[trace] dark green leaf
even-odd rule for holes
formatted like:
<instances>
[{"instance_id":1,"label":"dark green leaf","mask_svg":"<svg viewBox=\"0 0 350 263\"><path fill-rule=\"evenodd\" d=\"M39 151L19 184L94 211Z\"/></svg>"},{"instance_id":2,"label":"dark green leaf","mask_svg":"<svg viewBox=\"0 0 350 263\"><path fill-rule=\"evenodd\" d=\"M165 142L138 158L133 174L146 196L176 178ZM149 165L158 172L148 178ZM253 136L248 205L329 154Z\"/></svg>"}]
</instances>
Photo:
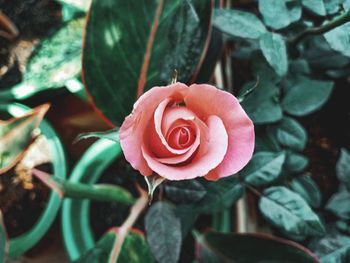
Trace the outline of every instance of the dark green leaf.
<instances>
[{"instance_id":1,"label":"dark green leaf","mask_svg":"<svg viewBox=\"0 0 350 263\"><path fill-rule=\"evenodd\" d=\"M309 162L308 158L300 154L292 152L288 152L287 155L284 168L289 172L298 173L303 171L307 167Z\"/></svg>"},{"instance_id":2,"label":"dark green leaf","mask_svg":"<svg viewBox=\"0 0 350 263\"><path fill-rule=\"evenodd\" d=\"M216 9L214 15L214 26L223 32L232 36L236 37L256 39L266 32L266 29L262 22L252 13L237 10L229 9Z\"/></svg>"},{"instance_id":3,"label":"dark green leaf","mask_svg":"<svg viewBox=\"0 0 350 263\"><path fill-rule=\"evenodd\" d=\"M142 234L135 231L130 231L124 241L117 263L123 263L127 262L134 263L155 263L155 262L150 252L147 244ZM97 242L93 248L89 250L80 258L73 262L78 263L107 263L115 240L119 229L113 229L108 232Z\"/></svg>"},{"instance_id":4,"label":"dark green leaf","mask_svg":"<svg viewBox=\"0 0 350 263\"><path fill-rule=\"evenodd\" d=\"M307 201L307 202L310 206L314 208L318 208L321 205L322 197L320 190L318 186L313 179L309 176L301 176L291 181L291 188Z\"/></svg>"},{"instance_id":5,"label":"dark green leaf","mask_svg":"<svg viewBox=\"0 0 350 263\"><path fill-rule=\"evenodd\" d=\"M287 73L288 69L288 60L285 41L281 35L276 33L271 33L269 32L264 34L260 38L260 47L264 56L267 61L276 72L279 76L283 76Z\"/></svg>"},{"instance_id":6,"label":"dark green leaf","mask_svg":"<svg viewBox=\"0 0 350 263\"><path fill-rule=\"evenodd\" d=\"M7 252L7 236L3 220L3 216L0 209L0 263L4 263L6 262Z\"/></svg>"},{"instance_id":7,"label":"dark green leaf","mask_svg":"<svg viewBox=\"0 0 350 263\"><path fill-rule=\"evenodd\" d=\"M197 212L202 213L209 214L217 212L229 207L239 199L243 196L244 189L240 183L237 176L233 174L233 176L226 178L221 179L216 182L212 182L201 180L202 185L205 187L207 193L204 196L200 201L194 204L194 208Z\"/></svg>"},{"instance_id":8,"label":"dark green leaf","mask_svg":"<svg viewBox=\"0 0 350 263\"><path fill-rule=\"evenodd\" d=\"M280 105L277 99L279 95L278 89L275 84L269 81L260 81L258 86L242 103L243 107L249 116L255 124L262 124L276 122L282 118L282 110ZM246 90L246 87L251 87L255 84L249 81L242 89L243 91Z\"/></svg>"},{"instance_id":9,"label":"dark green leaf","mask_svg":"<svg viewBox=\"0 0 350 263\"><path fill-rule=\"evenodd\" d=\"M154 256L159 263L175 263L179 260L182 237L181 226L180 220L176 216L171 206L165 202L158 202L154 204L149 209L145 218L145 227L147 236L147 240L151 250Z\"/></svg>"},{"instance_id":10,"label":"dark green leaf","mask_svg":"<svg viewBox=\"0 0 350 263\"><path fill-rule=\"evenodd\" d=\"M255 134L256 135L255 142L255 151L258 152L262 151L279 152L281 151L281 149L280 145L274 135L269 132L265 129L263 130L257 130Z\"/></svg>"},{"instance_id":11,"label":"dark green leaf","mask_svg":"<svg viewBox=\"0 0 350 263\"><path fill-rule=\"evenodd\" d=\"M166 195L172 200L179 203L191 203L199 201L206 194L206 190L198 181L194 180L187 180L185 181L174 181L170 182L165 185Z\"/></svg>"},{"instance_id":12,"label":"dark green leaf","mask_svg":"<svg viewBox=\"0 0 350 263\"><path fill-rule=\"evenodd\" d=\"M317 15L324 16L326 15L326 9L324 4L324 0L302 0L302 5L306 8L312 12Z\"/></svg>"},{"instance_id":13,"label":"dark green leaf","mask_svg":"<svg viewBox=\"0 0 350 263\"><path fill-rule=\"evenodd\" d=\"M333 88L334 83L331 81L324 81L309 79L305 77L299 76L296 80L294 87L287 91L287 93L282 101L282 106L284 110L290 114L297 116L303 116L313 112L320 108L329 98Z\"/></svg>"},{"instance_id":14,"label":"dark green leaf","mask_svg":"<svg viewBox=\"0 0 350 263\"><path fill-rule=\"evenodd\" d=\"M270 187L264 191L264 196L260 199L259 206L260 210L266 219L274 225L284 231L292 235L303 236L316 235L324 233L324 227L319 218L311 209L304 199L292 191L284 187L280 186L281 187Z\"/></svg>"},{"instance_id":15,"label":"dark green leaf","mask_svg":"<svg viewBox=\"0 0 350 263\"><path fill-rule=\"evenodd\" d=\"M16 165L21 159L25 155L25 150L29 147L33 140L36 136L34 132L39 126L44 116L49 108L48 103L43 105L39 106L21 117L11 119L7 121L0 121L0 175L4 173Z\"/></svg>"},{"instance_id":16,"label":"dark green leaf","mask_svg":"<svg viewBox=\"0 0 350 263\"><path fill-rule=\"evenodd\" d=\"M259 0L259 10L262 15L264 19L265 24L269 26L274 29L281 29L288 26L293 22L299 20L301 16L301 9L299 4L293 5L289 5L288 0Z\"/></svg>"},{"instance_id":17,"label":"dark green leaf","mask_svg":"<svg viewBox=\"0 0 350 263\"><path fill-rule=\"evenodd\" d=\"M344 148L342 148L340 154L339 158L336 165L336 173L339 180L348 186L350 186L350 153Z\"/></svg>"},{"instance_id":18,"label":"dark green leaf","mask_svg":"<svg viewBox=\"0 0 350 263\"><path fill-rule=\"evenodd\" d=\"M350 200L350 193L346 188L344 185L343 187L341 187L339 191L332 196L328 201L326 205L326 209L330 211L339 217L345 219L350 219L350 204L349 206Z\"/></svg>"},{"instance_id":19,"label":"dark green leaf","mask_svg":"<svg viewBox=\"0 0 350 263\"><path fill-rule=\"evenodd\" d=\"M105 131L99 132L90 132L79 134L75 140L75 142L85 139L94 138L100 138L110 140L115 142L119 142L119 128L113 128L113 129Z\"/></svg>"},{"instance_id":20,"label":"dark green leaf","mask_svg":"<svg viewBox=\"0 0 350 263\"><path fill-rule=\"evenodd\" d=\"M213 1L185 1L181 0L169 1L148 0L142 2L135 0L125 2L123 1L106 0L102 1L93 1L91 7L86 29L83 61L84 75L85 82L96 105L113 123L119 125L130 112L135 101L143 92L155 86L166 85L170 82L173 70L177 69L179 73L179 81L186 83L196 76L200 68L203 55L206 51L207 43L210 39L209 29L213 10Z\"/></svg>"},{"instance_id":21,"label":"dark green leaf","mask_svg":"<svg viewBox=\"0 0 350 263\"><path fill-rule=\"evenodd\" d=\"M284 239L262 234L226 234L211 232L201 235L197 240L198 244L197 255L199 262L204 263L232 263L236 262L243 263L261 263L265 262L296 263L315 263L319 262L315 255L310 251L304 247L294 242Z\"/></svg>"},{"instance_id":22,"label":"dark green leaf","mask_svg":"<svg viewBox=\"0 0 350 263\"><path fill-rule=\"evenodd\" d=\"M307 60L303 59L299 59L291 61L289 69L291 76L299 75L303 74L307 75L311 73L310 68Z\"/></svg>"},{"instance_id":23,"label":"dark green leaf","mask_svg":"<svg viewBox=\"0 0 350 263\"><path fill-rule=\"evenodd\" d=\"M350 57L350 47L349 49L350 43L350 22L349 22L337 27L330 31L324 34L324 36L331 47L335 50L342 53L344 55Z\"/></svg>"},{"instance_id":24,"label":"dark green leaf","mask_svg":"<svg viewBox=\"0 0 350 263\"><path fill-rule=\"evenodd\" d=\"M283 152L278 153L268 152L260 152L255 154L252 159L244 169L239 173L244 178L246 182L254 186L259 186L268 184L274 181L280 175L285 158L285 153Z\"/></svg>"},{"instance_id":25,"label":"dark green leaf","mask_svg":"<svg viewBox=\"0 0 350 263\"><path fill-rule=\"evenodd\" d=\"M180 220L181 222L182 236L184 239L193 226L195 222L198 217L198 214L194 208L193 205L189 205L183 204L185 205L177 205L175 211L176 215Z\"/></svg>"},{"instance_id":26,"label":"dark green leaf","mask_svg":"<svg viewBox=\"0 0 350 263\"><path fill-rule=\"evenodd\" d=\"M297 121L293 119L288 117L284 117L280 122L275 125L271 126L269 130L275 135L280 144L286 147L288 147L292 149L300 151L304 149L306 144L307 138L307 134L305 130Z\"/></svg>"}]
</instances>

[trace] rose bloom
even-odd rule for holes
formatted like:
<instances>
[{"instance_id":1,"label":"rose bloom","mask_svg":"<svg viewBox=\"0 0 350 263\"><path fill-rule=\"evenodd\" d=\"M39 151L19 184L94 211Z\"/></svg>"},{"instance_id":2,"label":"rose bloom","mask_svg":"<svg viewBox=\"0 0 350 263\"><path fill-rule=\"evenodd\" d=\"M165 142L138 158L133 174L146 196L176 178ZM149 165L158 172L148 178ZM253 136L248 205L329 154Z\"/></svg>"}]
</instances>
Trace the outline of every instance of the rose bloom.
<instances>
[{"instance_id":1,"label":"rose bloom","mask_svg":"<svg viewBox=\"0 0 350 263\"><path fill-rule=\"evenodd\" d=\"M177 83L162 87L154 87L142 95L135 104L133 111L124 121L120 129L120 141L126 160L145 177L154 173L169 180L180 180L191 179L204 176L207 180L215 180L235 174L245 166L252 156L254 148L254 128L253 124L234 96L213 86L205 84L194 84L190 86L180 83Z\"/></svg>"}]
</instances>

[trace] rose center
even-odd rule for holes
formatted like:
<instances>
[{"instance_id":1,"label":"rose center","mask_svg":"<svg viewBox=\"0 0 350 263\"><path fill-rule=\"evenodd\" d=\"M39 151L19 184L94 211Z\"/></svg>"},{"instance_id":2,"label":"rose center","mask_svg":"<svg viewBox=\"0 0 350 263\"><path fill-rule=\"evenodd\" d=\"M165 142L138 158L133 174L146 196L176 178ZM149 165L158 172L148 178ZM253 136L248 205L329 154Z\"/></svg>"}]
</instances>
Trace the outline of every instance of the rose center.
<instances>
[{"instance_id":1,"label":"rose center","mask_svg":"<svg viewBox=\"0 0 350 263\"><path fill-rule=\"evenodd\" d=\"M171 130L168 135L167 139L169 146L175 149L182 149L186 148L190 146L194 143L195 139L195 133L192 128L193 127L187 126L180 126L182 127L177 127Z\"/></svg>"}]
</instances>

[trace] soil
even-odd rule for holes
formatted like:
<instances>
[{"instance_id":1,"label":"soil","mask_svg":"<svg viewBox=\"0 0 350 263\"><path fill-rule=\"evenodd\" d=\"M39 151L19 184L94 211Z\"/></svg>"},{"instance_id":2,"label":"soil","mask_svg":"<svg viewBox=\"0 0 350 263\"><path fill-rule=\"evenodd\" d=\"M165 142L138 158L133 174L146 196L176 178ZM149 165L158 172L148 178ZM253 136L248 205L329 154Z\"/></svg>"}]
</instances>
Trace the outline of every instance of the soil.
<instances>
[{"instance_id":1,"label":"soil","mask_svg":"<svg viewBox=\"0 0 350 263\"><path fill-rule=\"evenodd\" d=\"M15 169L13 169L8 172L0 176L0 208L4 216L4 223L5 223L7 232L10 238L16 237L31 229L38 219L46 207L50 191L46 186L35 178L32 181L32 189L25 189L21 183L14 184L15 173ZM38 169L50 173L52 170L52 164L44 164L36 167Z\"/></svg>"}]
</instances>

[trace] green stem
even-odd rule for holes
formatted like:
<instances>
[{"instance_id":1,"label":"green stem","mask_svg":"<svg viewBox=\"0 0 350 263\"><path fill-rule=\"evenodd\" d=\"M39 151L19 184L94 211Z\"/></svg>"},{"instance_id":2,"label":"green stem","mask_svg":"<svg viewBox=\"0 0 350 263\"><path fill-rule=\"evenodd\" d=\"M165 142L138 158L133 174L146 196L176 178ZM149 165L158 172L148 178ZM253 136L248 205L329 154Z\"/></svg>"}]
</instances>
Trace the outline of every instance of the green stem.
<instances>
[{"instance_id":1,"label":"green stem","mask_svg":"<svg viewBox=\"0 0 350 263\"><path fill-rule=\"evenodd\" d=\"M302 40L306 37L310 35L317 35L325 33L350 21L350 8L349 10L333 19L333 20L318 27L309 28L301 32L301 33L296 36L290 41L292 45L296 45Z\"/></svg>"},{"instance_id":2,"label":"green stem","mask_svg":"<svg viewBox=\"0 0 350 263\"><path fill-rule=\"evenodd\" d=\"M231 231L231 212L230 208L228 208L224 210L214 214L213 215L212 228L215 232L216 231L224 233L227 233Z\"/></svg>"}]
</instances>

